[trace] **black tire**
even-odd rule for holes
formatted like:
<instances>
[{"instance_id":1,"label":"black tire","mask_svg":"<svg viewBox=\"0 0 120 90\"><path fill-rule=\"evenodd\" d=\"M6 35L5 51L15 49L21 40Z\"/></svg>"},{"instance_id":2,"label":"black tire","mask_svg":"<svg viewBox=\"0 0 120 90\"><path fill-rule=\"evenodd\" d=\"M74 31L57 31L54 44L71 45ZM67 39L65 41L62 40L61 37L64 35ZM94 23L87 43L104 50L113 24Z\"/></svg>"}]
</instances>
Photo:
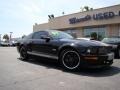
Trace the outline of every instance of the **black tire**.
<instances>
[{"instance_id":1,"label":"black tire","mask_svg":"<svg viewBox=\"0 0 120 90\"><path fill-rule=\"evenodd\" d=\"M20 58L23 60L28 60L28 56L26 48L22 46L20 49Z\"/></svg>"},{"instance_id":2,"label":"black tire","mask_svg":"<svg viewBox=\"0 0 120 90\"><path fill-rule=\"evenodd\" d=\"M80 65L80 56L78 52L72 49L65 49L67 50L62 51L60 55L60 63L63 68L67 70L71 70L72 71L78 69Z\"/></svg>"},{"instance_id":3,"label":"black tire","mask_svg":"<svg viewBox=\"0 0 120 90\"><path fill-rule=\"evenodd\" d=\"M120 49L118 49L118 58L120 58Z\"/></svg>"}]
</instances>

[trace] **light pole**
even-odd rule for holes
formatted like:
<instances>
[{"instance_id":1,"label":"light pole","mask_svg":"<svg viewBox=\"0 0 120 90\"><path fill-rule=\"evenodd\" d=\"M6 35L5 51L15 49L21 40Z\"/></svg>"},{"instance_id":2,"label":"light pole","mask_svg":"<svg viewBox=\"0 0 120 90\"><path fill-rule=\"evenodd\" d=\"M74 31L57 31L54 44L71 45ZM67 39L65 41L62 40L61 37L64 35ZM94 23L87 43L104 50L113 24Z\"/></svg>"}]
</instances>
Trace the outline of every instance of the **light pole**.
<instances>
[{"instance_id":1,"label":"light pole","mask_svg":"<svg viewBox=\"0 0 120 90\"><path fill-rule=\"evenodd\" d=\"M0 34L0 43L1 41L1 35L3 34Z\"/></svg>"},{"instance_id":2,"label":"light pole","mask_svg":"<svg viewBox=\"0 0 120 90\"><path fill-rule=\"evenodd\" d=\"M11 41L12 35L13 32L10 32L10 37L9 41Z\"/></svg>"}]
</instances>

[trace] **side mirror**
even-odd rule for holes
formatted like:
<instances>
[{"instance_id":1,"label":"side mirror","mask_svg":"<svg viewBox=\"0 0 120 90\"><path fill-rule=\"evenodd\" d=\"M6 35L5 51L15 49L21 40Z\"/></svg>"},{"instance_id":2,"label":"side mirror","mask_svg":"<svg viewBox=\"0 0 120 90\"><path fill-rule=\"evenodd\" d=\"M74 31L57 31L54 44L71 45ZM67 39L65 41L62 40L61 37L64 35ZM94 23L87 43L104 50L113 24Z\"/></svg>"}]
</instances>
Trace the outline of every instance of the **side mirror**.
<instances>
[{"instance_id":1,"label":"side mirror","mask_svg":"<svg viewBox=\"0 0 120 90\"><path fill-rule=\"evenodd\" d=\"M46 36L41 36L41 39L45 39L47 43L48 42L50 41L50 37Z\"/></svg>"}]
</instances>

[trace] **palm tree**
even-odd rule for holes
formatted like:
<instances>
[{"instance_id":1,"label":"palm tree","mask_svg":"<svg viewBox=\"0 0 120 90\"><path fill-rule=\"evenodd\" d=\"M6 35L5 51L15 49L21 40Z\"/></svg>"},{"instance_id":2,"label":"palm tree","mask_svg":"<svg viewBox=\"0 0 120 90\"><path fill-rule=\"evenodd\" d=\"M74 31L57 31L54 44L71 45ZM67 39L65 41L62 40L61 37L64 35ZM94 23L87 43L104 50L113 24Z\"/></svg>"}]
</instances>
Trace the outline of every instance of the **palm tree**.
<instances>
[{"instance_id":1,"label":"palm tree","mask_svg":"<svg viewBox=\"0 0 120 90\"><path fill-rule=\"evenodd\" d=\"M25 38L26 36L27 35L23 35L22 38Z\"/></svg>"},{"instance_id":2,"label":"palm tree","mask_svg":"<svg viewBox=\"0 0 120 90\"><path fill-rule=\"evenodd\" d=\"M89 11L89 7L88 6L84 6L85 11Z\"/></svg>"},{"instance_id":3,"label":"palm tree","mask_svg":"<svg viewBox=\"0 0 120 90\"><path fill-rule=\"evenodd\" d=\"M92 8L91 8L88 6L83 6L85 7L81 7L80 9L82 12L85 11L90 11L94 9Z\"/></svg>"},{"instance_id":4,"label":"palm tree","mask_svg":"<svg viewBox=\"0 0 120 90\"><path fill-rule=\"evenodd\" d=\"M4 40L5 38L5 41L9 41L9 35L7 34L6 33L3 37Z\"/></svg>"}]
</instances>

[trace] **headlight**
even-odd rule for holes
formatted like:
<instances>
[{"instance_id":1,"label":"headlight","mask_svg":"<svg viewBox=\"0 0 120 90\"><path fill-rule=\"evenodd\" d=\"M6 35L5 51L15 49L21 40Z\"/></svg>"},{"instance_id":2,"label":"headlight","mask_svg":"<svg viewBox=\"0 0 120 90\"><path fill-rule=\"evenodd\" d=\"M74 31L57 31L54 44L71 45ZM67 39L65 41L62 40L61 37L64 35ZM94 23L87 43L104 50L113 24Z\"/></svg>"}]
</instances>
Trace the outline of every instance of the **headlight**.
<instances>
[{"instance_id":1,"label":"headlight","mask_svg":"<svg viewBox=\"0 0 120 90\"><path fill-rule=\"evenodd\" d=\"M113 48L117 48L117 45L112 45Z\"/></svg>"},{"instance_id":2,"label":"headlight","mask_svg":"<svg viewBox=\"0 0 120 90\"><path fill-rule=\"evenodd\" d=\"M90 53L92 51L89 49L87 49L87 53Z\"/></svg>"},{"instance_id":3,"label":"headlight","mask_svg":"<svg viewBox=\"0 0 120 90\"><path fill-rule=\"evenodd\" d=\"M87 53L92 54L96 54L98 50L98 48L96 47L89 47L86 51Z\"/></svg>"}]
</instances>

